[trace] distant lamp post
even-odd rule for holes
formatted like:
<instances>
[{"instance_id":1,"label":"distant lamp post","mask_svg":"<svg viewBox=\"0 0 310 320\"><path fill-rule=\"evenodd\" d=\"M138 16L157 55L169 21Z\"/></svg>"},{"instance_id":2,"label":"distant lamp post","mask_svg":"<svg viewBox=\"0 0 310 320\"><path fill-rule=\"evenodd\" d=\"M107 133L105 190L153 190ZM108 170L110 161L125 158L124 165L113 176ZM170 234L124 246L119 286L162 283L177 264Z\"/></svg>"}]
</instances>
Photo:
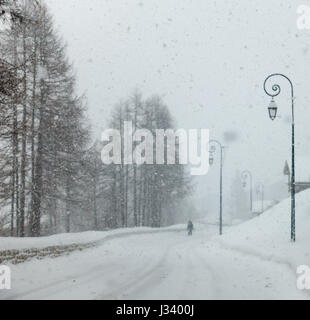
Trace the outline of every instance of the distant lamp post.
<instances>
[{"instance_id":1,"label":"distant lamp post","mask_svg":"<svg viewBox=\"0 0 310 320\"><path fill-rule=\"evenodd\" d=\"M220 208L219 227L219 234L222 235L223 233L223 152L224 148L220 142L216 140L211 140L210 142L210 146L212 143L212 146L210 148L210 153L209 162L211 166L213 165L214 161L214 153L216 152L216 148L215 145L218 145L220 149Z\"/></svg>"},{"instance_id":2,"label":"distant lamp post","mask_svg":"<svg viewBox=\"0 0 310 320\"><path fill-rule=\"evenodd\" d=\"M210 152L209 163L211 167L214 163L213 153L212 155Z\"/></svg>"},{"instance_id":3,"label":"distant lamp post","mask_svg":"<svg viewBox=\"0 0 310 320\"><path fill-rule=\"evenodd\" d=\"M294 88L292 82L288 77L283 74L277 73L269 75L265 80L264 85L264 90L266 94L272 98L271 102L268 108L269 115L271 120L275 120L277 115L277 111L278 109L274 99L277 96L281 93L281 89L280 85L276 84L272 85L272 90L267 90L267 82L272 78L277 77L281 77L285 79L289 82L291 90L291 98L292 120L292 133L291 131L292 139L292 144L291 148L292 152L292 164L291 169L292 167L291 178L291 185L290 189L291 193L291 239L294 243L296 240L296 236L295 213L295 125L294 102Z\"/></svg>"},{"instance_id":4,"label":"distant lamp post","mask_svg":"<svg viewBox=\"0 0 310 320\"><path fill-rule=\"evenodd\" d=\"M264 211L264 185L262 183L258 183L256 187L257 196L261 195L261 213L265 212Z\"/></svg>"},{"instance_id":5,"label":"distant lamp post","mask_svg":"<svg viewBox=\"0 0 310 320\"><path fill-rule=\"evenodd\" d=\"M246 171L243 171L241 176L242 178L243 188L246 188L247 186L247 181L249 178L250 182L250 209L252 214L253 212L253 182L252 173L248 170L244 170Z\"/></svg>"}]
</instances>

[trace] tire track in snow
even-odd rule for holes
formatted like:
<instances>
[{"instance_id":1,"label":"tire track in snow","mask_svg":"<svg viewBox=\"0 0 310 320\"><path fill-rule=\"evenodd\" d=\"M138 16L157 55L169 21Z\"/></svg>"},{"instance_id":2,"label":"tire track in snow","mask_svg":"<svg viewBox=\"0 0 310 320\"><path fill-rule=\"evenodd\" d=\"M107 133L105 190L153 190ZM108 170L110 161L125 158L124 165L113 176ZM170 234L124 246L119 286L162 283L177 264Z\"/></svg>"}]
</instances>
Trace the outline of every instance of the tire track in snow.
<instances>
[{"instance_id":1,"label":"tire track in snow","mask_svg":"<svg viewBox=\"0 0 310 320\"><path fill-rule=\"evenodd\" d=\"M220 298L220 290L218 286L219 280L219 279L216 273L212 267L211 268L209 260L207 263L205 256L200 253L197 248L195 248L195 251L194 249L196 259L197 259L202 262L203 267L204 265L204 270L207 270L209 274L210 276L211 274L211 286L213 293L211 300L212 299L214 300Z\"/></svg>"},{"instance_id":2,"label":"tire track in snow","mask_svg":"<svg viewBox=\"0 0 310 320\"><path fill-rule=\"evenodd\" d=\"M207 280L204 285L206 285L212 291L207 293L212 297L216 296L218 292L213 271L210 267L206 268L196 262L200 260L196 256L195 246L197 245L196 239L188 238L186 236L180 241L172 243L166 251L157 265L144 277L136 283L132 283L124 289L125 291L121 294L122 298L135 299L177 299L181 300L186 299L191 299L194 294L196 299L203 299L204 295L202 294L200 276L202 272Z\"/></svg>"},{"instance_id":3,"label":"tire track in snow","mask_svg":"<svg viewBox=\"0 0 310 320\"><path fill-rule=\"evenodd\" d=\"M74 289L78 285L88 283L92 280L97 279L98 275L102 274L106 274L108 272L112 272L116 267L108 265L104 267L96 267L91 269L86 272L81 273L68 276L66 279L62 279L48 283L44 285L28 290L22 291L12 295L7 296L3 299L8 300L16 300L31 299L31 296L35 294L35 296L42 300L51 296L55 295L59 292L66 290Z\"/></svg>"},{"instance_id":4,"label":"tire track in snow","mask_svg":"<svg viewBox=\"0 0 310 320\"><path fill-rule=\"evenodd\" d=\"M123 284L119 287L106 294L96 296L96 300L116 300L126 298L129 296L133 295L137 292L141 290L141 288L152 288L152 284L156 283L157 285L161 281L163 281L161 270L164 270L165 262L173 246L177 245L175 243L169 245L159 259L149 268L145 271L144 269L140 274L138 269L135 270L135 278ZM180 242L182 243L185 241L183 240ZM145 266L140 266L144 268Z\"/></svg>"}]
</instances>

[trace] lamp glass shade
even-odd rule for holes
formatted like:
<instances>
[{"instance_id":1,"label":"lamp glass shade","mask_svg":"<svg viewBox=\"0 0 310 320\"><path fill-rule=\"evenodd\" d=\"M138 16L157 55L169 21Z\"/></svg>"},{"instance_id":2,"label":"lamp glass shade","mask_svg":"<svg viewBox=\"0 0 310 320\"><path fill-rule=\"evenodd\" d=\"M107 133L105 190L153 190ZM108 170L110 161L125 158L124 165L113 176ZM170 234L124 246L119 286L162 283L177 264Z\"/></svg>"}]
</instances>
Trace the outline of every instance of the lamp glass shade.
<instances>
[{"instance_id":1,"label":"lamp glass shade","mask_svg":"<svg viewBox=\"0 0 310 320\"><path fill-rule=\"evenodd\" d=\"M212 166L214 162L214 158L212 156L211 158L210 156L209 161L210 166Z\"/></svg>"},{"instance_id":2,"label":"lamp glass shade","mask_svg":"<svg viewBox=\"0 0 310 320\"><path fill-rule=\"evenodd\" d=\"M268 108L269 116L272 121L276 119L277 115L278 108L274 100L272 100Z\"/></svg>"}]
</instances>

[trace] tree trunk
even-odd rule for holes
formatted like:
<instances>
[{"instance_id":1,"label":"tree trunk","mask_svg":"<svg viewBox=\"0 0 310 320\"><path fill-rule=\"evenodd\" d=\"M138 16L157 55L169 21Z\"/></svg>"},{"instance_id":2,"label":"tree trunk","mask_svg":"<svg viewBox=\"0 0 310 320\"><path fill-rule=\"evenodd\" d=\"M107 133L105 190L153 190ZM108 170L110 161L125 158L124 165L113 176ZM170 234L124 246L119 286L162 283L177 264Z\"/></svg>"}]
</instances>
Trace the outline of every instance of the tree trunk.
<instances>
[{"instance_id":1,"label":"tree trunk","mask_svg":"<svg viewBox=\"0 0 310 320\"><path fill-rule=\"evenodd\" d=\"M27 153L26 149L27 137L27 81L26 62L27 58L26 58L25 27L24 25L23 36L23 107L22 130L22 143L21 166L21 177L20 200L20 214L19 233L20 237L24 237L25 235L24 225L25 221L25 209L26 175L26 169Z\"/></svg>"},{"instance_id":2,"label":"tree trunk","mask_svg":"<svg viewBox=\"0 0 310 320\"><path fill-rule=\"evenodd\" d=\"M98 224L97 207L97 186L98 182L97 171L97 155L95 154L95 170L93 185L93 203L94 221L94 230L98 230Z\"/></svg>"},{"instance_id":3,"label":"tree trunk","mask_svg":"<svg viewBox=\"0 0 310 320\"><path fill-rule=\"evenodd\" d=\"M31 123L31 208L29 216L29 222L28 220L29 226L29 235L31 235L31 227L33 224L33 219L34 199L35 171L35 122L36 100L36 93L37 71L37 37L36 30L34 34L34 39L35 47L33 53L33 77L32 82L33 80L32 91L32 100Z\"/></svg>"},{"instance_id":4,"label":"tree trunk","mask_svg":"<svg viewBox=\"0 0 310 320\"><path fill-rule=\"evenodd\" d=\"M70 191L69 182L67 178L66 189L66 209L65 224L66 232L69 233L71 232L71 218L70 201Z\"/></svg>"},{"instance_id":5,"label":"tree trunk","mask_svg":"<svg viewBox=\"0 0 310 320\"><path fill-rule=\"evenodd\" d=\"M43 172L43 137L44 123L43 125L44 118L44 114L43 110L44 106L44 82L42 79L41 84L42 88L41 89L41 94L39 114L38 142L37 153L35 168L34 196L33 207L33 223L31 227L31 236L39 237L41 232L41 204L42 198L43 176L42 178Z\"/></svg>"}]
</instances>

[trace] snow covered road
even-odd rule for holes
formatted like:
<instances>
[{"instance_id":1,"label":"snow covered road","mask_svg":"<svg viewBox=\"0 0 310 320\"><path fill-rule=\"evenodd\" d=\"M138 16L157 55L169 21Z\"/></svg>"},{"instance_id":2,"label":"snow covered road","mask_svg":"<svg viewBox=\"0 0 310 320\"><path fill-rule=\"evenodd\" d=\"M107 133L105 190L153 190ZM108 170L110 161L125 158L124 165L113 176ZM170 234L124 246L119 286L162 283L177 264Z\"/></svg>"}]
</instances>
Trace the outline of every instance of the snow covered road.
<instances>
[{"instance_id":1,"label":"snow covered road","mask_svg":"<svg viewBox=\"0 0 310 320\"><path fill-rule=\"evenodd\" d=\"M213 227L204 227L198 229L190 239L184 232L176 232L136 235L112 239L95 248L73 253L67 256L40 260L34 260L12 267L12 291L0 291L0 299L181 299L306 299L310 296L296 288L296 275L285 264L275 263L222 246L215 236L217 229Z\"/></svg>"}]
</instances>

